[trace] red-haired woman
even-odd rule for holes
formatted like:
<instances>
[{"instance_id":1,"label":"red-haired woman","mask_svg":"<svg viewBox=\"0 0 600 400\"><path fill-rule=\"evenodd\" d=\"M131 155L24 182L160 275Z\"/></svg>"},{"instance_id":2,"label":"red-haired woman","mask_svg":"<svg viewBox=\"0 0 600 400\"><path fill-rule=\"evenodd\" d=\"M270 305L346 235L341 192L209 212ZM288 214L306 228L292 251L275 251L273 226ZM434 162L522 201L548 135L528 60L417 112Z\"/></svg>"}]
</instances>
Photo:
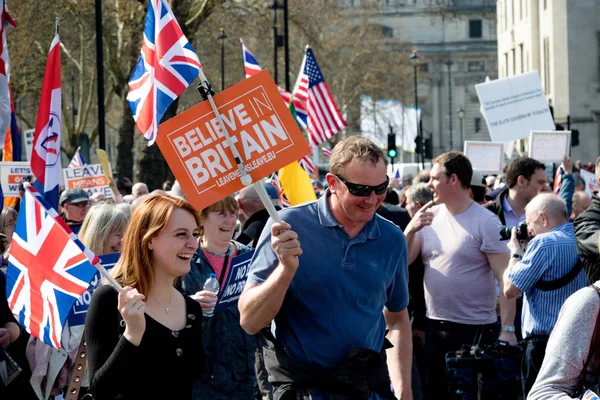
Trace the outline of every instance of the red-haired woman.
<instances>
[{"instance_id":1,"label":"red-haired woman","mask_svg":"<svg viewBox=\"0 0 600 400\"><path fill-rule=\"evenodd\" d=\"M122 242L122 252L118 263L114 268L113 276L125 289L119 293L109 285L101 287L94 293L87 315L85 328L89 359L90 385L95 399L142 399L151 398L190 399L192 384L202 373L203 357L201 338L202 334L202 310L197 302L179 293L173 285L177 278L190 271L190 260L197 247L199 216L189 203L170 196L158 195L148 197L135 210Z\"/></svg>"}]
</instances>

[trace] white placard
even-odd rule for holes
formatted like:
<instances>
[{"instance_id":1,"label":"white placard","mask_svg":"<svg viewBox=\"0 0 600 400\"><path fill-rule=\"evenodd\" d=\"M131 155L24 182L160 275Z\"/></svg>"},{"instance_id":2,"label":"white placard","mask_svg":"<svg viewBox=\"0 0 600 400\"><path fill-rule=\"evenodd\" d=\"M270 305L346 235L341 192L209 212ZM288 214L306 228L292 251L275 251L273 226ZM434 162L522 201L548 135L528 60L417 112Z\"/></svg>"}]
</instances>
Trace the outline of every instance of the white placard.
<instances>
[{"instance_id":1,"label":"white placard","mask_svg":"<svg viewBox=\"0 0 600 400\"><path fill-rule=\"evenodd\" d=\"M30 161L31 159L34 135L35 130L33 129L30 129L23 131L23 139L22 143L24 144L25 152L25 159Z\"/></svg>"},{"instance_id":2,"label":"white placard","mask_svg":"<svg viewBox=\"0 0 600 400\"><path fill-rule=\"evenodd\" d=\"M0 162L0 179L4 196L5 197L19 197L19 192L18 190L22 177L32 174L29 162Z\"/></svg>"},{"instance_id":3,"label":"white placard","mask_svg":"<svg viewBox=\"0 0 600 400\"><path fill-rule=\"evenodd\" d=\"M466 156L471 162L473 169L481 171L482 173L491 174L502 173L504 165L504 144L496 142L474 141L464 141L464 152Z\"/></svg>"},{"instance_id":4,"label":"white placard","mask_svg":"<svg viewBox=\"0 0 600 400\"><path fill-rule=\"evenodd\" d=\"M95 192L100 192L104 194L106 198L113 198L113 194L108 181L100 164L87 164L83 166L74 168L63 168L63 176L65 184L65 189L69 189L80 188L86 191L90 198Z\"/></svg>"},{"instance_id":5,"label":"white placard","mask_svg":"<svg viewBox=\"0 0 600 400\"><path fill-rule=\"evenodd\" d=\"M529 157L533 158L541 162L555 162L559 163L563 161L564 157L568 157L570 148L570 131L532 131L530 135L529 144Z\"/></svg>"},{"instance_id":6,"label":"white placard","mask_svg":"<svg viewBox=\"0 0 600 400\"><path fill-rule=\"evenodd\" d=\"M527 137L532 130L554 130L555 126L541 84L540 76L536 70L529 73L479 84L475 86L487 125L493 142L507 142Z\"/></svg>"},{"instance_id":7,"label":"white placard","mask_svg":"<svg viewBox=\"0 0 600 400\"><path fill-rule=\"evenodd\" d=\"M585 184L585 192L592 196L593 192L597 192L599 189L599 187L595 174L590 172L586 170L581 169L580 171L580 175L583 180L584 180Z\"/></svg>"}]
</instances>

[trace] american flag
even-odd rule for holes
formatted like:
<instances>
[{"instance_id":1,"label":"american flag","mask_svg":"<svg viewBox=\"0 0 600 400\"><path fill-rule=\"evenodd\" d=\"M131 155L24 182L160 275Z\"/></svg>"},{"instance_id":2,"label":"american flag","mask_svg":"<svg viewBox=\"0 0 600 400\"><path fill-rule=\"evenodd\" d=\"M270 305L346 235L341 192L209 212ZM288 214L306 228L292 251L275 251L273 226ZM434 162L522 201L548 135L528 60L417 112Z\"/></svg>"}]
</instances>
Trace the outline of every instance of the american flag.
<instances>
[{"instance_id":1,"label":"american flag","mask_svg":"<svg viewBox=\"0 0 600 400\"><path fill-rule=\"evenodd\" d=\"M166 110L175 99L191 84L198 75L201 67L198 57L179 26L166 0L149 0L140 57L129 82L130 91L127 97L137 128L149 142L148 145L152 145L156 138L159 123Z\"/></svg>"},{"instance_id":2,"label":"american flag","mask_svg":"<svg viewBox=\"0 0 600 400\"><path fill-rule=\"evenodd\" d=\"M562 175L566 172L562 164L557 170L556 172L554 181L553 186L553 193L555 194L559 194L562 181Z\"/></svg>"},{"instance_id":3,"label":"american flag","mask_svg":"<svg viewBox=\"0 0 600 400\"><path fill-rule=\"evenodd\" d=\"M304 68L303 73L300 77L294 94L301 99L306 98L308 111L308 131L309 141L312 145L317 146L336 134L347 126L346 122L343 118L339 111L320 70L311 48L307 48L303 64Z\"/></svg>"},{"instance_id":4,"label":"american flag","mask_svg":"<svg viewBox=\"0 0 600 400\"><path fill-rule=\"evenodd\" d=\"M312 175L316 167L315 165L308 155L303 157L299 160L298 161L301 167L310 175Z\"/></svg>"},{"instance_id":5,"label":"american flag","mask_svg":"<svg viewBox=\"0 0 600 400\"><path fill-rule=\"evenodd\" d=\"M10 248L7 274L7 298L10 308L21 324L33 335L47 344L60 349L62 330L66 319L74 303L87 289L96 272L95 264L100 260L79 241L58 215L31 186L25 185L25 191Z\"/></svg>"},{"instance_id":6,"label":"american flag","mask_svg":"<svg viewBox=\"0 0 600 400\"><path fill-rule=\"evenodd\" d=\"M68 168L75 168L80 167L86 165L86 162L79 152L80 149L78 148L68 166Z\"/></svg>"},{"instance_id":7,"label":"american flag","mask_svg":"<svg viewBox=\"0 0 600 400\"><path fill-rule=\"evenodd\" d=\"M323 147L322 149L325 156L330 157L331 157L332 153L332 149L328 147Z\"/></svg>"},{"instance_id":8,"label":"american flag","mask_svg":"<svg viewBox=\"0 0 600 400\"><path fill-rule=\"evenodd\" d=\"M240 39L244 63L244 68L246 79L262 70L256 59L245 44L242 39ZM307 109L305 101L295 97L293 103L296 110L296 118L301 127L306 128L308 116ZM284 89L278 86L279 91L287 107L288 106L292 97L292 94Z\"/></svg>"},{"instance_id":9,"label":"american flag","mask_svg":"<svg viewBox=\"0 0 600 400\"><path fill-rule=\"evenodd\" d=\"M278 171L277 171L271 175L270 179L270 183L277 189L282 207L285 208L290 207L291 205L289 201L286 197L284 193L283 188L279 179L278 175Z\"/></svg>"}]
</instances>

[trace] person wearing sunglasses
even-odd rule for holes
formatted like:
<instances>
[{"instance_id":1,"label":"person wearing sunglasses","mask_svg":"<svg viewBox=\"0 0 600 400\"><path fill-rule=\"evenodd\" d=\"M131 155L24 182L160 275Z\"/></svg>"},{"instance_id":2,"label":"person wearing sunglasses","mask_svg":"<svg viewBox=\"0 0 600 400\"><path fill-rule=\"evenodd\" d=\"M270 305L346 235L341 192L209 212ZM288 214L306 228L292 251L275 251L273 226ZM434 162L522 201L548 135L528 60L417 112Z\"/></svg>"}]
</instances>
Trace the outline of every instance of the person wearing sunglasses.
<instances>
[{"instance_id":1,"label":"person wearing sunglasses","mask_svg":"<svg viewBox=\"0 0 600 400\"><path fill-rule=\"evenodd\" d=\"M77 188L73 189L69 189L62 192L59 201L62 212L61 216L76 235L79 231L91 204L88 194L83 189Z\"/></svg>"},{"instance_id":2,"label":"person wearing sunglasses","mask_svg":"<svg viewBox=\"0 0 600 400\"><path fill-rule=\"evenodd\" d=\"M326 176L328 188L317 201L280 211L281 223L269 220L260 238L251 264L247 284L238 302L242 327L251 335L263 330L270 344L263 349L265 362L274 391L274 400L292 398L329 399L331 395L341 399L396 399L390 388L391 379L396 395L404 399L411 399L412 334L408 315L407 252L404 236L398 227L375 213L386 197L389 179L386 175L386 159L384 153L372 142L360 136L352 136L336 144L330 159L330 171ZM272 322L272 329L262 330ZM389 330L386 340L386 325Z\"/></svg>"},{"instance_id":3,"label":"person wearing sunglasses","mask_svg":"<svg viewBox=\"0 0 600 400\"><path fill-rule=\"evenodd\" d=\"M509 262L507 243L500 240L501 223L498 217L471 199L469 190L473 174L471 162L462 152L452 151L434 158L428 186L433 190L433 201L428 202L415 214L404 232L408 245L408 260L411 264L420 254L425 267L424 274L425 297L427 312L425 346L426 386L430 388L432 398L450 399L446 369L446 354L460 349L463 344L471 345L478 342L479 346L492 345L498 338L498 328L496 310L496 279L503 288L503 274ZM501 339L516 345L514 322L515 316L515 303L501 294L500 299L502 327Z\"/></svg>"}]
</instances>

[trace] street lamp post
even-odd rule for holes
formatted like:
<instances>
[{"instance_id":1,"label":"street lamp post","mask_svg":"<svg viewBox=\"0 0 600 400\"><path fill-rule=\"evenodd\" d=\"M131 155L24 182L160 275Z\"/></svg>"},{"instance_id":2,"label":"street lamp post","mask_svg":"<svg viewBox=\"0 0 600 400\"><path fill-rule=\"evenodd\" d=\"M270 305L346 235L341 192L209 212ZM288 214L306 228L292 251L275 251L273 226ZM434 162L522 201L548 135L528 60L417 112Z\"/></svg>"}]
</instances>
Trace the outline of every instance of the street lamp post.
<instances>
[{"instance_id":1,"label":"street lamp post","mask_svg":"<svg viewBox=\"0 0 600 400\"><path fill-rule=\"evenodd\" d=\"M274 80L277 85L278 83L278 47L283 44L283 37L278 34L277 19L278 10L283 8L284 6L280 5L277 0L274 0L270 8L273 14L273 24L274 46L273 54L274 58L274 66L273 70Z\"/></svg>"},{"instance_id":2,"label":"street lamp post","mask_svg":"<svg viewBox=\"0 0 600 400\"><path fill-rule=\"evenodd\" d=\"M418 137L418 141L420 144L421 151L420 152L420 158L423 171L425 168L424 161L424 157L425 149L422 130L422 119L423 118L419 118L418 107L418 86L417 71L417 67L419 63L419 56L416 48L413 48L413 51L410 57L411 62L413 63L414 75L414 81L415 103L415 112L418 119L418 131L417 133ZM422 117L422 112L420 116Z\"/></svg>"},{"instance_id":3,"label":"street lamp post","mask_svg":"<svg viewBox=\"0 0 600 400\"><path fill-rule=\"evenodd\" d=\"M223 28L220 29L220 34L218 38L219 39L221 40L221 90L222 92L225 88L225 39L227 39L227 36Z\"/></svg>"},{"instance_id":4,"label":"street lamp post","mask_svg":"<svg viewBox=\"0 0 600 400\"><path fill-rule=\"evenodd\" d=\"M457 113L459 121L460 121L460 132L461 146L464 147L464 139L463 122L465 114L465 112L461 106Z\"/></svg>"},{"instance_id":5,"label":"street lamp post","mask_svg":"<svg viewBox=\"0 0 600 400\"><path fill-rule=\"evenodd\" d=\"M453 63L451 60L445 62L445 63L448 68L448 89L449 103L448 110L449 122L450 144L450 151L454 150L453 141L453 132L452 109L452 97L451 74L451 67Z\"/></svg>"}]
</instances>

